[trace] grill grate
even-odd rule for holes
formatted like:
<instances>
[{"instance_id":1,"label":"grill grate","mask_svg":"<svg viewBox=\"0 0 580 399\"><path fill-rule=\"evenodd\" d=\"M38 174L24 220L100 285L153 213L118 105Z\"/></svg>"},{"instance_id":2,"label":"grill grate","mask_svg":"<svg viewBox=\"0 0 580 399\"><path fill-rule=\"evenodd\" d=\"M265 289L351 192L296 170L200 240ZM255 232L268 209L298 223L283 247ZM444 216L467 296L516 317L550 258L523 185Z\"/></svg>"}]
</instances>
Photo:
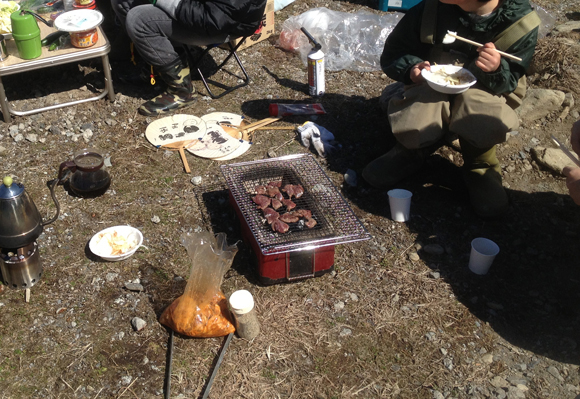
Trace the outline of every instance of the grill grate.
<instances>
[{"instance_id":1,"label":"grill grate","mask_svg":"<svg viewBox=\"0 0 580 399\"><path fill-rule=\"evenodd\" d=\"M348 204L310 153L274 158L226 165L222 165L221 169L234 200L244 218L244 222L248 225L263 254L268 255L315 248L343 243L365 240L371 237ZM300 184L304 189L304 196L292 200L297 204L296 209L309 209L318 224L313 228L309 228L296 223L289 223L290 228L287 233L275 233L266 222L262 212L251 199L256 195L255 186L266 185L272 181L281 182L283 187L287 184Z\"/></svg>"}]
</instances>

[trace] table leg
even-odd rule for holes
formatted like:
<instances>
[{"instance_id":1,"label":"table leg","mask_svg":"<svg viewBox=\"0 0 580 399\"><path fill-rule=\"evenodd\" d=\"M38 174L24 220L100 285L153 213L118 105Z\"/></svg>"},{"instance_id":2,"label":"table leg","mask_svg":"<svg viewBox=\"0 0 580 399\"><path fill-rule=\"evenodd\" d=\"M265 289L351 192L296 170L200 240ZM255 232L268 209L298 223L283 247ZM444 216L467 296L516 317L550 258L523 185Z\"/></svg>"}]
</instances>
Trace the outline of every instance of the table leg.
<instances>
[{"instance_id":1,"label":"table leg","mask_svg":"<svg viewBox=\"0 0 580 399\"><path fill-rule=\"evenodd\" d=\"M4 87L1 77L0 78L0 106L4 119L5 123L10 123L11 121L11 116L8 105Z\"/></svg>"},{"instance_id":2,"label":"table leg","mask_svg":"<svg viewBox=\"0 0 580 399\"><path fill-rule=\"evenodd\" d=\"M102 56L102 60L103 70L105 78L105 83L108 93L109 100L112 102L115 100L115 94L112 81L111 68L109 62L108 55L106 54Z\"/></svg>"}]
</instances>

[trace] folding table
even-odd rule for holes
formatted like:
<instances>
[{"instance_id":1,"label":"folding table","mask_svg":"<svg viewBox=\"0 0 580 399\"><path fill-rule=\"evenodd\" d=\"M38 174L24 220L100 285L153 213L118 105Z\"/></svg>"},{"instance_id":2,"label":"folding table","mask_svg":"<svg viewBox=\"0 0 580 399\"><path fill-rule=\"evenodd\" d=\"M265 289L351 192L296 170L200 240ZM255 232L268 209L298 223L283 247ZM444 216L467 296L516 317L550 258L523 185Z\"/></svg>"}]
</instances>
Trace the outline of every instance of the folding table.
<instances>
[{"instance_id":1,"label":"folding table","mask_svg":"<svg viewBox=\"0 0 580 399\"><path fill-rule=\"evenodd\" d=\"M25 60L19 57L17 48L13 38L7 41L7 50L9 55L4 61L0 62L0 108L6 123L11 123L11 115L22 116L33 114L102 99L108 95L110 101L115 101L115 95L111 75L111 70L108 57L110 50L110 44L102 29L98 26L98 42L89 48L78 48L72 47L64 49L49 51L47 46L43 47L41 57L29 60ZM2 78L9 75L75 62L96 58L101 57L105 82L105 89L99 94L88 98L22 111L17 110L11 107L5 93L4 85ZM39 23L42 38L56 29Z\"/></svg>"}]
</instances>

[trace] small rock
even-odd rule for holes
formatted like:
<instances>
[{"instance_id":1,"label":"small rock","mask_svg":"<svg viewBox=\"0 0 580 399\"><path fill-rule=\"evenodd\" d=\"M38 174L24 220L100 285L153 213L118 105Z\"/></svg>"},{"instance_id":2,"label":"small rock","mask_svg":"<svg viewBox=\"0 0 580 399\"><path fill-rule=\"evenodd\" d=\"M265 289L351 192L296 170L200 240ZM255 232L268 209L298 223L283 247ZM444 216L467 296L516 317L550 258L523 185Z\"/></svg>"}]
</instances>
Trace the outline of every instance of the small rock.
<instances>
[{"instance_id":1,"label":"small rock","mask_svg":"<svg viewBox=\"0 0 580 399\"><path fill-rule=\"evenodd\" d=\"M516 364L512 367L517 371L521 371L522 372L527 370L527 365L524 363L519 363L521 364Z\"/></svg>"},{"instance_id":2,"label":"small rock","mask_svg":"<svg viewBox=\"0 0 580 399\"><path fill-rule=\"evenodd\" d=\"M432 278L435 279L439 279L440 277L440 273L438 272L432 271L429 273Z\"/></svg>"},{"instance_id":3,"label":"small rock","mask_svg":"<svg viewBox=\"0 0 580 399\"><path fill-rule=\"evenodd\" d=\"M352 187L356 187L358 183L357 179L357 175L355 171L350 169L348 169L344 175L344 180L346 183L348 185Z\"/></svg>"},{"instance_id":4,"label":"small rock","mask_svg":"<svg viewBox=\"0 0 580 399\"><path fill-rule=\"evenodd\" d=\"M340 337L344 337L352 335L352 330L348 328L343 328L340 333Z\"/></svg>"},{"instance_id":5,"label":"small rock","mask_svg":"<svg viewBox=\"0 0 580 399\"><path fill-rule=\"evenodd\" d=\"M425 334L425 336L427 339L427 340L431 341L435 340L436 334L433 332L429 332Z\"/></svg>"},{"instance_id":6,"label":"small rock","mask_svg":"<svg viewBox=\"0 0 580 399\"><path fill-rule=\"evenodd\" d=\"M439 391L435 390L433 392L433 399L445 399L444 395Z\"/></svg>"},{"instance_id":7,"label":"small rock","mask_svg":"<svg viewBox=\"0 0 580 399\"><path fill-rule=\"evenodd\" d=\"M118 277L118 273L107 273L106 276L106 281L111 282L115 280Z\"/></svg>"},{"instance_id":8,"label":"small rock","mask_svg":"<svg viewBox=\"0 0 580 399\"><path fill-rule=\"evenodd\" d=\"M444 365L447 369L451 371L453 368L453 360L450 358L445 358L443 361Z\"/></svg>"},{"instance_id":9,"label":"small rock","mask_svg":"<svg viewBox=\"0 0 580 399\"><path fill-rule=\"evenodd\" d=\"M409 260L414 261L418 261L420 260L420 256L416 253L418 252L410 252L408 256Z\"/></svg>"},{"instance_id":10,"label":"small rock","mask_svg":"<svg viewBox=\"0 0 580 399\"><path fill-rule=\"evenodd\" d=\"M498 388L506 388L510 386L510 385L507 380L499 376L495 376L495 377L491 379L490 384L495 387Z\"/></svg>"},{"instance_id":11,"label":"small rock","mask_svg":"<svg viewBox=\"0 0 580 399\"><path fill-rule=\"evenodd\" d=\"M445 356L446 356L448 352L447 349L444 348L440 348L440 352Z\"/></svg>"},{"instance_id":12,"label":"small rock","mask_svg":"<svg viewBox=\"0 0 580 399\"><path fill-rule=\"evenodd\" d=\"M0 154L2 154L6 153L6 148L2 146L0 146Z\"/></svg>"},{"instance_id":13,"label":"small rock","mask_svg":"<svg viewBox=\"0 0 580 399\"><path fill-rule=\"evenodd\" d=\"M507 398L510 399L525 399L525 397L526 397L524 392L515 387L511 387L511 385L508 389Z\"/></svg>"},{"instance_id":14,"label":"small rock","mask_svg":"<svg viewBox=\"0 0 580 399\"><path fill-rule=\"evenodd\" d=\"M160 223L160 218L156 215L155 215L151 218L151 222L152 222L156 224Z\"/></svg>"},{"instance_id":15,"label":"small rock","mask_svg":"<svg viewBox=\"0 0 580 399\"><path fill-rule=\"evenodd\" d=\"M198 186L202 184L202 177L200 176L196 176L191 179L191 183L196 186Z\"/></svg>"},{"instance_id":16,"label":"small rock","mask_svg":"<svg viewBox=\"0 0 580 399\"><path fill-rule=\"evenodd\" d=\"M516 388L519 390L523 392L525 392L529 390L529 389L526 385L522 384L518 384L517 383Z\"/></svg>"},{"instance_id":17,"label":"small rock","mask_svg":"<svg viewBox=\"0 0 580 399\"><path fill-rule=\"evenodd\" d=\"M423 251L429 254L436 255L441 255L445 253L444 249L441 245L435 244L427 244L423 249Z\"/></svg>"},{"instance_id":18,"label":"small rock","mask_svg":"<svg viewBox=\"0 0 580 399\"><path fill-rule=\"evenodd\" d=\"M146 321L138 317L134 317L131 321L132 326L134 330L138 332L142 330L146 327L147 324Z\"/></svg>"},{"instance_id":19,"label":"small rock","mask_svg":"<svg viewBox=\"0 0 580 399\"><path fill-rule=\"evenodd\" d=\"M131 291L133 291L140 292L144 290L144 288L141 284L135 283L126 283L125 286L125 288Z\"/></svg>"},{"instance_id":20,"label":"small rock","mask_svg":"<svg viewBox=\"0 0 580 399\"><path fill-rule=\"evenodd\" d=\"M15 142L19 142L23 140L24 140L24 136L21 134L16 134L13 138L13 139Z\"/></svg>"},{"instance_id":21,"label":"small rock","mask_svg":"<svg viewBox=\"0 0 580 399\"><path fill-rule=\"evenodd\" d=\"M553 366L549 366L547 370L548 372L549 373L557 379L562 382L564 379L560 374L559 370L555 367Z\"/></svg>"},{"instance_id":22,"label":"small rock","mask_svg":"<svg viewBox=\"0 0 580 399\"><path fill-rule=\"evenodd\" d=\"M131 383L132 379L132 377L130 376L123 376L121 379L122 386L123 385L129 385Z\"/></svg>"},{"instance_id":23,"label":"small rock","mask_svg":"<svg viewBox=\"0 0 580 399\"><path fill-rule=\"evenodd\" d=\"M38 141L38 136L35 134L27 134L26 136L26 140L30 142L35 143Z\"/></svg>"},{"instance_id":24,"label":"small rock","mask_svg":"<svg viewBox=\"0 0 580 399\"><path fill-rule=\"evenodd\" d=\"M90 140L93 136L93 131L90 129L85 129L82 134L83 138L85 141L86 142L90 141Z\"/></svg>"},{"instance_id":25,"label":"small rock","mask_svg":"<svg viewBox=\"0 0 580 399\"><path fill-rule=\"evenodd\" d=\"M489 354L485 354L482 358L482 361L487 364L489 364L493 363L493 355L488 353Z\"/></svg>"},{"instance_id":26,"label":"small rock","mask_svg":"<svg viewBox=\"0 0 580 399\"><path fill-rule=\"evenodd\" d=\"M355 293L350 293L349 295L351 300L354 302L357 302L359 298L358 297Z\"/></svg>"},{"instance_id":27,"label":"small rock","mask_svg":"<svg viewBox=\"0 0 580 399\"><path fill-rule=\"evenodd\" d=\"M532 149L532 155L537 163L548 169L557 173L563 176L563 168L566 166L575 166L573 162L558 148L546 148L538 146Z\"/></svg>"},{"instance_id":28,"label":"small rock","mask_svg":"<svg viewBox=\"0 0 580 399\"><path fill-rule=\"evenodd\" d=\"M336 303L335 303L334 307L335 311L340 311L344 309L345 305L345 303L341 301L340 301Z\"/></svg>"}]
</instances>

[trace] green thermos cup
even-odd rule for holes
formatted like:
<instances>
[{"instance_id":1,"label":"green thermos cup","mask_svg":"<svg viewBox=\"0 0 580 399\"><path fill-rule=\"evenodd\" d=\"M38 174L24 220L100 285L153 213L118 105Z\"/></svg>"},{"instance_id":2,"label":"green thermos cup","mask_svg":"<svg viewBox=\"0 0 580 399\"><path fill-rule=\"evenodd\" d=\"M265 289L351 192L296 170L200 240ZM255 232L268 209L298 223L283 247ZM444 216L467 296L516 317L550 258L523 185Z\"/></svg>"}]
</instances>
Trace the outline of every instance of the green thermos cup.
<instances>
[{"instance_id":1,"label":"green thermos cup","mask_svg":"<svg viewBox=\"0 0 580 399\"><path fill-rule=\"evenodd\" d=\"M12 13L11 16L12 34L18 50L20 58L28 60L36 58L40 56L42 52L42 49L40 35L40 29L34 16L24 11L20 10Z\"/></svg>"}]
</instances>

